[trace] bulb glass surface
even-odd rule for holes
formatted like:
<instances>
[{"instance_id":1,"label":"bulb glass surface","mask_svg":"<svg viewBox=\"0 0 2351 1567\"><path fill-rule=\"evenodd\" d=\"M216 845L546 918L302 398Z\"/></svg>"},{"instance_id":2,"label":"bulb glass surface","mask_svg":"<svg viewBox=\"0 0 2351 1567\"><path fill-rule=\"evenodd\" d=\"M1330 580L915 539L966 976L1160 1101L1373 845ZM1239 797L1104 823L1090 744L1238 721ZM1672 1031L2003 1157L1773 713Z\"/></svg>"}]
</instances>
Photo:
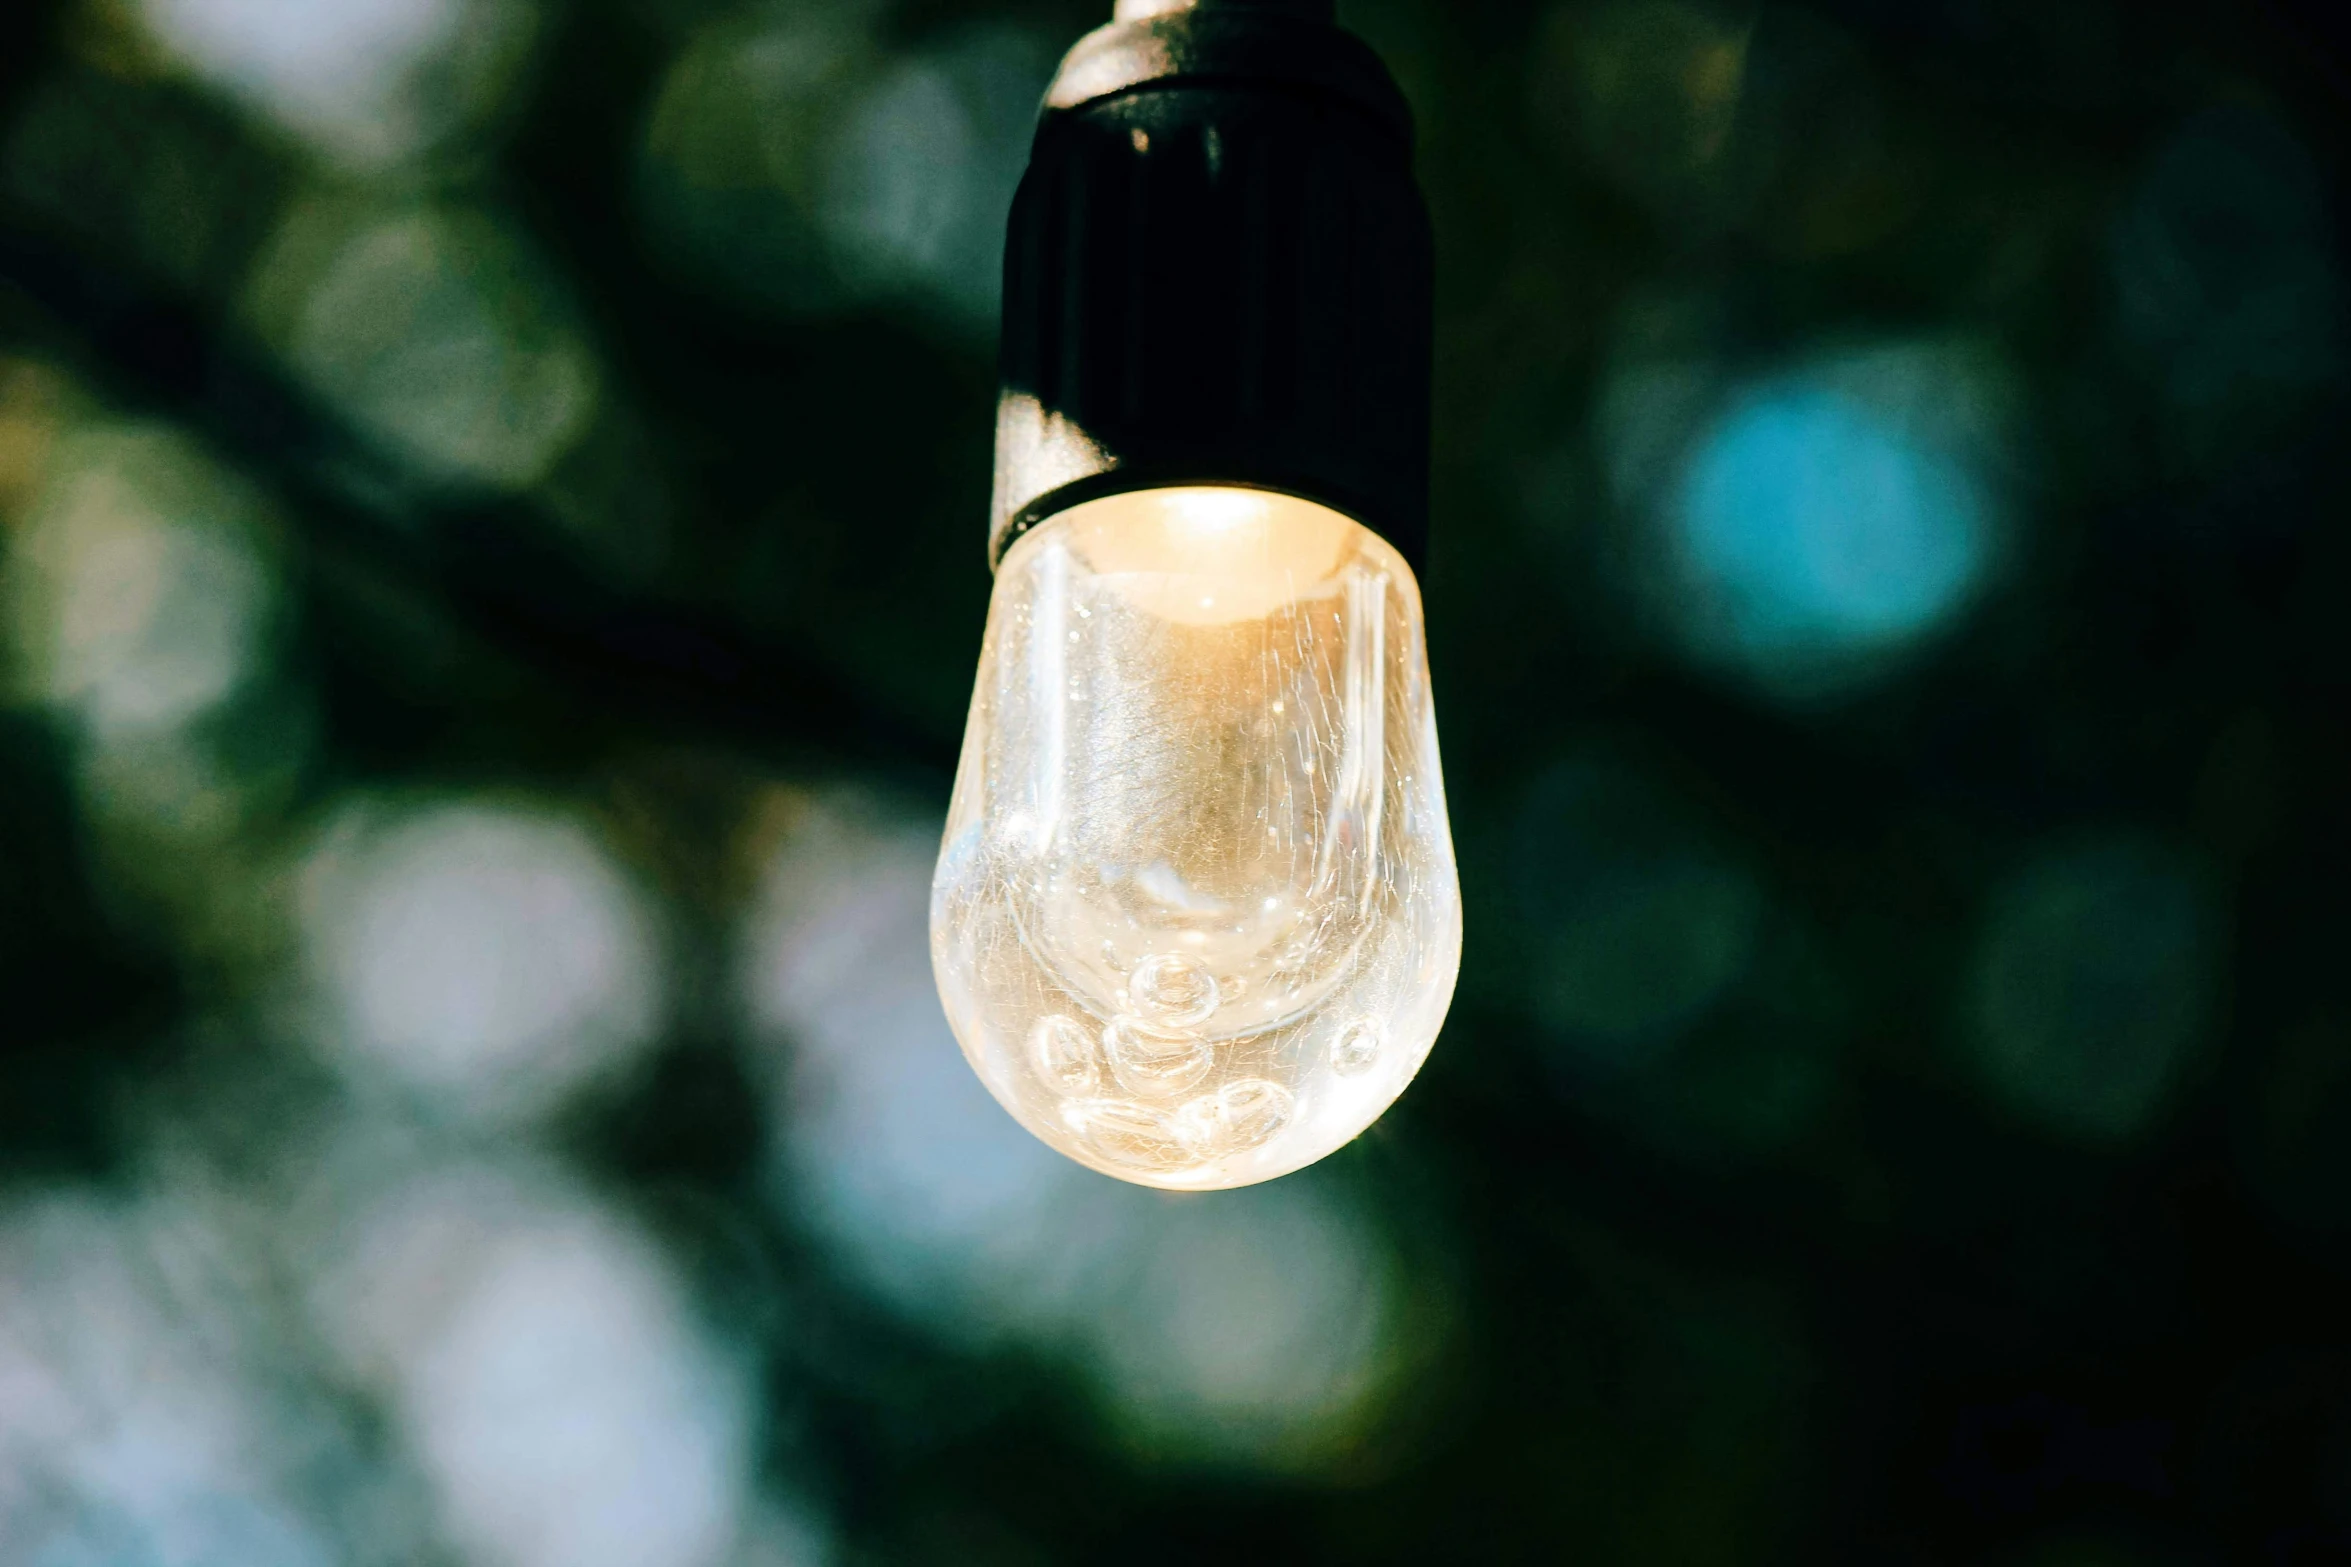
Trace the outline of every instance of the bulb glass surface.
<instances>
[{"instance_id":1,"label":"bulb glass surface","mask_svg":"<svg viewBox=\"0 0 2351 1567\"><path fill-rule=\"evenodd\" d=\"M1461 902L1440 771L1418 586L1401 555L1343 514L1291 497L1241 489L1188 488L1135 492L1070 509L1021 537L1000 567L931 910L933 962L950 1024L982 1080L1020 1123L1072 1159L1125 1180L1182 1190L1240 1186L1292 1172L1353 1139L1388 1107L1420 1068L1449 1007L1460 955Z\"/></svg>"}]
</instances>

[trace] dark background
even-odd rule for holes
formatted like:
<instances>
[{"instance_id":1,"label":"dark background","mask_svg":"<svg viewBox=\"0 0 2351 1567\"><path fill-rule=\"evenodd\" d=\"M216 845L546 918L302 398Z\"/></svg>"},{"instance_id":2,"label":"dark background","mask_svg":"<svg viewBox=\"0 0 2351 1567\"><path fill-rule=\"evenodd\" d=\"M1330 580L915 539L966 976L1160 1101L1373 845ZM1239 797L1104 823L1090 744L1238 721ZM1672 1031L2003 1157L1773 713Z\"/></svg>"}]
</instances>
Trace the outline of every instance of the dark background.
<instances>
[{"instance_id":1,"label":"dark background","mask_svg":"<svg viewBox=\"0 0 2351 1567\"><path fill-rule=\"evenodd\" d=\"M657 0L89 0L0 16L0 493L9 671L0 770L0 1560L50 1567L295 1567L345 1561L723 1567L856 1563L1621 1561L2134 1564L2351 1560L2351 556L2341 458L2351 309L2339 236L2346 68L2315 7L1998 0L1752 6L1683 0L1349 0L1417 106L1441 256L1436 521L1425 595L1469 932L1460 995L1421 1082L1369 1137L1318 1171L1249 1195L1176 1199L1119 1191L1032 1151L968 1081L928 995L920 906L984 616L996 246L1036 92L1093 3Z\"/></svg>"}]
</instances>

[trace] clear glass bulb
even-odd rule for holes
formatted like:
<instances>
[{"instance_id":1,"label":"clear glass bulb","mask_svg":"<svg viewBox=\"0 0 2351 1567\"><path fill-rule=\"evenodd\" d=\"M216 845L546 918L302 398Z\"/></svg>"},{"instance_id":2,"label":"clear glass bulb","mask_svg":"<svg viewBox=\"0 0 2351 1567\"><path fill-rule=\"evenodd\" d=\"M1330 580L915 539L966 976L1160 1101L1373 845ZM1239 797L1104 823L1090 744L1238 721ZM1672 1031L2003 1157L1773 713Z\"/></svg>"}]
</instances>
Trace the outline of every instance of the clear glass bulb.
<instances>
[{"instance_id":1,"label":"clear glass bulb","mask_svg":"<svg viewBox=\"0 0 2351 1567\"><path fill-rule=\"evenodd\" d=\"M1437 747L1418 587L1402 556L1370 530L1323 506L1253 490L1194 488L1135 492L1071 509L1023 536L1001 562L931 908L933 962L949 1021L973 1067L1015 1119L1068 1157L1123 1180L1183 1190L1241 1186L1292 1172L1352 1140L1391 1104L1420 1068L1448 1010L1460 958L1461 908Z\"/></svg>"}]
</instances>

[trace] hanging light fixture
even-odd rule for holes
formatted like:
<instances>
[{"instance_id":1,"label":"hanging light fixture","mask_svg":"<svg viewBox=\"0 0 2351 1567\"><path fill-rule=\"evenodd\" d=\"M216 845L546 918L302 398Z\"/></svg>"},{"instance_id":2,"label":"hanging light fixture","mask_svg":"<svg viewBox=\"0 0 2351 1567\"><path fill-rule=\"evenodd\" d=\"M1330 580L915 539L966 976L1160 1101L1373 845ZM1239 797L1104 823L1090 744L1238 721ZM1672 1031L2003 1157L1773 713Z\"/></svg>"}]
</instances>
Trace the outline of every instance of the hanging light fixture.
<instances>
[{"instance_id":1,"label":"hanging light fixture","mask_svg":"<svg viewBox=\"0 0 2351 1567\"><path fill-rule=\"evenodd\" d=\"M1460 901L1435 733L1417 577L1427 528L1432 290L1429 223L1413 177L1410 111L1374 52L1335 24L1332 0L1120 0L1116 21L1076 45L1052 86L1010 223L992 557L996 584L931 912L934 966L948 1017L973 1067L1020 1123L1071 1158L1131 1182L1190 1190L1248 1185L1310 1164L1357 1136L1393 1102L1420 1068L1448 1010L1460 958Z\"/></svg>"}]
</instances>

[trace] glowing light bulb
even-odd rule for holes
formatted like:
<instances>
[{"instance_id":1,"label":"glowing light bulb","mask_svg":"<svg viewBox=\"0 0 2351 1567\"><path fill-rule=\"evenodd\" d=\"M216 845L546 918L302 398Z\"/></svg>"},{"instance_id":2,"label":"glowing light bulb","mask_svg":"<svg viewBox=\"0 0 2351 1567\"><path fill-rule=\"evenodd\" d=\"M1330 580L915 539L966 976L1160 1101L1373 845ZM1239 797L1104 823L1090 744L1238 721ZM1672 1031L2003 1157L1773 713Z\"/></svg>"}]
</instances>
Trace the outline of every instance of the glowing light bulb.
<instances>
[{"instance_id":1,"label":"glowing light bulb","mask_svg":"<svg viewBox=\"0 0 2351 1567\"><path fill-rule=\"evenodd\" d=\"M1398 1097L1423 1063L1449 1006L1460 957L1461 910L1430 695L1418 585L1403 557L1380 537L1335 510L1245 488L1168 488L1120 495L1063 511L1018 539L1000 566L932 907L933 962L949 1019L970 1061L1004 1107L1045 1142L1088 1166L1134 1182L1189 1190L1243 1185L1288 1173L1351 1141Z\"/></svg>"},{"instance_id":2,"label":"glowing light bulb","mask_svg":"<svg viewBox=\"0 0 2351 1567\"><path fill-rule=\"evenodd\" d=\"M933 959L947 1016L977 1072L1016 1119L1070 1158L1135 1183L1195 1189L1244 1185L1299 1169L1360 1134L1404 1089L1426 1058L1449 1005L1460 957L1461 909L1440 772L1414 564L1428 532L1434 244L1412 169L1412 114L1375 53L1336 25L1333 0L1121 0L1117 19L1073 47L1048 93L1008 231L992 558L998 577L932 908Z\"/></svg>"}]
</instances>

